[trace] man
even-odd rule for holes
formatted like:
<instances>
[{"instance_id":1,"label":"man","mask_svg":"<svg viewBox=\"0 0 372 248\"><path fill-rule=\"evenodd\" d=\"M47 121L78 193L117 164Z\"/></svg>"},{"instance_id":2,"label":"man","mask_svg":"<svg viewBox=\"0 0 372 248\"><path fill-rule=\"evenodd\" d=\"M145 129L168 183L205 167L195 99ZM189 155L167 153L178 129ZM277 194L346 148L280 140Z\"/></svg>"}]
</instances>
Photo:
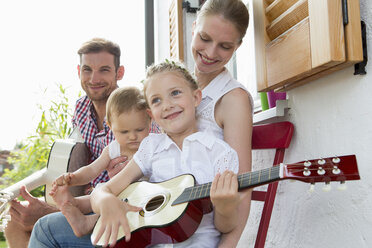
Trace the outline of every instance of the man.
<instances>
[{"instance_id":1,"label":"man","mask_svg":"<svg viewBox=\"0 0 372 248\"><path fill-rule=\"evenodd\" d=\"M103 39L96 38L84 43L78 52L80 59L80 65L78 65L78 74L81 82L81 86L87 95L77 100L73 121L73 126L78 128L84 140L92 155L92 160L98 158L104 147L112 141L113 135L105 121L106 107L106 102L110 94L118 87L117 81L122 79L125 71L120 62L121 51L118 45L110 41ZM12 219L9 223L5 231L5 235L9 248L18 248L27 247L31 232L33 226L38 219L45 215L59 210L38 199L30 195L23 186L20 191L20 195L25 199L25 202L12 201L9 212ZM116 169L123 166L122 162L126 160L124 156L111 161L111 167ZM109 179L107 171L105 171L92 182L92 186ZM120 164L122 166L114 166Z\"/></svg>"}]
</instances>

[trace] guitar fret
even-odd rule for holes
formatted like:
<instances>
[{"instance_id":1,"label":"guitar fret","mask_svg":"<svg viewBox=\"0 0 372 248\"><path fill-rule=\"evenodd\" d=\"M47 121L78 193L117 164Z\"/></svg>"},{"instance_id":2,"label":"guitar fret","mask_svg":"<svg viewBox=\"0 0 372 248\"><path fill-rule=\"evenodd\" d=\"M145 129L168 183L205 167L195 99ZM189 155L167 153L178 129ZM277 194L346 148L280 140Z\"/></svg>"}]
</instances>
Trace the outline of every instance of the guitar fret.
<instances>
[{"instance_id":1,"label":"guitar fret","mask_svg":"<svg viewBox=\"0 0 372 248\"><path fill-rule=\"evenodd\" d=\"M268 179L271 179L271 167L269 170L269 174Z\"/></svg>"},{"instance_id":2,"label":"guitar fret","mask_svg":"<svg viewBox=\"0 0 372 248\"><path fill-rule=\"evenodd\" d=\"M202 195L204 185L201 185L197 188L199 188L199 192L198 193L197 198L200 198Z\"/></svg>"},{"instance_id":3,"label":"guitar fret","mask_svg":"<svg viewBox=\"0 0 372 248\"><path fill-rule=\"evenodd\" d=\"M206 196L207 196L209 192L208 189L208 185L205 185L205 188L203 184L204 192L205 190L204 194L201 195Z\"/></svg>"},{"instance_id":4,"label":"guitar fret","mask_svg":"<svg viewBox=\"0 0 372 248\"><path fill-rule=\"evenodd\" d=\"M195 193L195 190L193 190L197 187L193 187L195 188L192 188L191 192L190 199L194 199L195 195L194 197Z\"/></svg>"},{"instance_id":5,"label":"guitar fret","mask_svg":"<svg viewBox=\"0 0 372 248\"><path fill-rule=\"evenodd\" d=\"M258 182L257 178L258 180L257 174L258 174L256 171L252 173L253 175L253 181L252 179L253 183L257 184Z\"/></svg>"},{"instance_id":6,"label":"guitar fret","mask_svg":"<svg viewBox=\"0 0 372 248\"><path fill-rule=\"evenodd\" d=\"M259 181L260 183L261 171L259 171L258 179L258 183Z\"/></svg>"}]
</instances>

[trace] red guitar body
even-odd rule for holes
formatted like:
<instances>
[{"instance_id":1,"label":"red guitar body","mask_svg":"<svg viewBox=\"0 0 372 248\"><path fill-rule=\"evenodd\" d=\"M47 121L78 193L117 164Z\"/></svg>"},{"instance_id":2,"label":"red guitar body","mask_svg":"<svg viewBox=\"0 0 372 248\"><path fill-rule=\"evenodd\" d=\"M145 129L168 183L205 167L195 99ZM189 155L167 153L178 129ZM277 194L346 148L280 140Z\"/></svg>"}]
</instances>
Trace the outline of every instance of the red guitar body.
<instances>
[{"instance_id":1,"label":"red guitar body","mask_svg":"<svg viewBox=\"0 0 372 248\"><path fill-rule=\"evenodd\" d=\"M198 227L201 221L204 213L210 212L211 203L209 199L204 199L200 200L197 200L190 202L182 215L172 223L162 227L150 228L146 227L138 230L131 233L131 240L128 242L126 242L124 237L117 241L115 247L122 248L143 247L147 247L151 245L160 244L178 243L184 241L194 234Z\"/></svg>"}]
</instances>

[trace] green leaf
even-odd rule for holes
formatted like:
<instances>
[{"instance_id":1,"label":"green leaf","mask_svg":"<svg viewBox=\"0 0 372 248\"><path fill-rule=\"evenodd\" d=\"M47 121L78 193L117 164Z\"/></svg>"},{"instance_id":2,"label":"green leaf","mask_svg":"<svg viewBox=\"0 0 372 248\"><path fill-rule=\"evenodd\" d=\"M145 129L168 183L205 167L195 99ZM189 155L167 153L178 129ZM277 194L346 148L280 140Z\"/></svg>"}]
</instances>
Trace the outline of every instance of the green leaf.
<instances>
[{"instance_id":1,"label":"green leaf","mask_svg":"<svg viewBox=\"0 0 372 248\"><path fill-rule=\"evenodd\" d=\"M35 172L47 166L50 149L55 139L68 137L72 130L71 125L71 119L73 114L73 110L71 106L69 106L66 88L65 89L61 83L56 85L59 89L59 96L51 102L49 106L42 106L41 104L37 104L37 106L41 111L39 122L35 129L35 133L21 141L17 146L18 150L11 152L11 156L7 159L9 163L14 165L14 169L12 170L5 169L2 179L1 189L9 186ZM44 191L42 187L40 187L30 192L35 196L42 196ZM43 94L47 94L48 90L46 87Z\"/></svg>"}]
</instances>

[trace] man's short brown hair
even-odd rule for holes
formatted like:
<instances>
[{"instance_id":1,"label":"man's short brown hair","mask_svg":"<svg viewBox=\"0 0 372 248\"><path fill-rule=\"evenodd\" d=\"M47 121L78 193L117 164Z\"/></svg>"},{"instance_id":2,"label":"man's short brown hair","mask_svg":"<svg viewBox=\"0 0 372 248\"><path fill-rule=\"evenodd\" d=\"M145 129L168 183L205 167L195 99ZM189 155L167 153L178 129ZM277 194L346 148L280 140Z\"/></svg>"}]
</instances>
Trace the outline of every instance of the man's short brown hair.
<instances>
[{"instance_id":1,"label":"man's short brown hair","mask_svg":"<svg viewBox=\"0 0 372 248\"><path fill-rule=\"evenodd\" d=\"M94 53L98 53L104 51L109 53L113 55L114 56L114 60L115 70L117 71L120 66L120 61L121 51L119 45L108 40L101 38L94 38L82 44L81 48L77 51L80 57L80 62L81 64L83 54Z\"/></svg>"}]
</instances>

